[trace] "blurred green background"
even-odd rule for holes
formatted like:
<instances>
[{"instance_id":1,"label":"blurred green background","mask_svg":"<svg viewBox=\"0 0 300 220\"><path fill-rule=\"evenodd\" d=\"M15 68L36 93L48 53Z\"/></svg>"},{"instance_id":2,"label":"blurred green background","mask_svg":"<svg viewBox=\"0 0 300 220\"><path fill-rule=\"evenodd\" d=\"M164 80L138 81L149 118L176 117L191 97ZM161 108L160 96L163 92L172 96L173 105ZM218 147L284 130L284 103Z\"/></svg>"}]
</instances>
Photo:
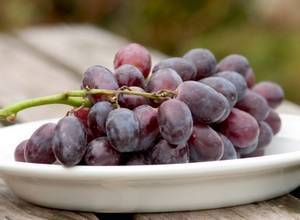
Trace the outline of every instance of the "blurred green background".
<instances>
[{"instance_id":1,"label":"blurred green background","mask_svg":"<svg viewBox=\"0 0 300 220\"><path fill-rule=\"evenodd\" d=\"M149 1L135 0L109 0L105 1L99 0L34 0L30 1L16 0L5 1L1 0L0 11L0 27L4 30L12 28L21 28L33 25L47 25L59 23L86 23L93 24L123 36L129 39L161 51L171 56L180 56L191 48L196 47L209 48L219 59L230 53L239 53L248 57L257 75L258 80L271 80L279 82L284 88L288 99L300 104L300 92L298 93L300 74L300 1L296 0L255 0L251 1L241 0L187 0L183 1L177 0L153 0Z\"/></svg>"}]
</instances>

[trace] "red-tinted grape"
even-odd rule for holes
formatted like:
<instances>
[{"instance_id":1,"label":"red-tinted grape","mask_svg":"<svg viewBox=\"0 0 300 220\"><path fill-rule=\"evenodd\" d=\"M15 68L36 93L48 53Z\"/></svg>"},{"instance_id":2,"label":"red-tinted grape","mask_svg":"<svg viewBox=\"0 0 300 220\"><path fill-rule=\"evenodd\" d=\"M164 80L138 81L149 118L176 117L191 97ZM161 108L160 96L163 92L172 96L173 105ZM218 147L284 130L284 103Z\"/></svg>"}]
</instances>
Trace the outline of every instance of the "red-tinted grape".
<instances>
[{"instance_id":1,"label":"red-tinted grape","mask_svg":"<svg viewBox=\"0 0 300 220\"><path fill-rule=\"evenodd\" d=\"M149 52L146 48L139 44L135 43L131 43L119 49L115 56L114 61L114 65L115 69L124 64L130 64L137 67L142 73L146 79L151 69L151 57Z\"/></svg>"},{"instance_id":2,"label":"red-tinted grape","mask_svg":"<svg viewBox=\"0 0 300 220\"><path fill-rule=\"evenodd\" d=\"M236 146L236 150L239 154L239 155L243 157L245 155L251 154L252 153L257 149L258 145L258 139L257 141L250 145L251 146L241 148L237 147Z\"/></svg>"},{"instance_id":3,"label":"red-tinted grape","mask_svg":"<svg viewBox=\"0 0 300 220\"><path fill-rule=\"evenodd\" d=\"M198 48L188 51L184 56L184 58L193 62L196 67L197 71L197 73L195 79L195 80L199 80L206 77L211 76L215 71L216 63L216 59L212 52L207 49Z\"/></svg>"},{"instance_id":4,"label":"red-tinted grape","mask_svg":"<svg viewBox=\"0 0 300 220\"><path fill-rule=\"evenodd\" d=\"M277 108L282 102L284 98L284 93L282 89L278 84L271 82L262 82L257 84L253 87L253 91L259 94L264 97L267 101L270 107L275 108Z\"/></svg>"},{"instance_id":5,"label":"red-tinted grape","mask_svg":"<svg viewBox=\"0 0 300 220\"><path fill-rule=\"evenodd\" d=\"M121 156L121 154L112 147L107 138L108 137L100 137L93 140L93 141L88 144L86 153L84 159L86 164L89 165L119 165Z\"/></svg>"},{"instance_id":6,"label":"red-tinted grape","mask_svg":"<svg viewBox=\"0 0 300 220\"><path fill-rule=\"evenodd\" d=\"M271 128L270 127L267 123L262 121L262 122L259 123L260 131L258 142L258 148L264 148L271 143L273 137L273 133Z\"/></svg>"},{"instance_id":7,"label":"red-tinted grape","mask_svg":"<svg viewBox=\"0 0 300 220\"><path fill-rule=\"evenodd\" d=\"M87 137L86 131L83 124L80 121L80 120L73 116L66 116L59 121L56 127L55 132L53 139L53 151L57 160L62 164L68 166L73 166L79 163L83 157L86 151Z\"/></svg>"},{"instance_id":8,"label":"red-tinted grape","mask_svg":"<svg viewBox=\"0 0 300 220\"><path fill-rule=\"evenodd\" d=\"M233 145L227 137L220 133L218 133L223 143L224 147L224 152L222 157L221 160L225 160L236 159L238 158L237 153Z\"/></svg>"},{"instance_id":9,"label":"red-tinted grape","mask_svg":"<svg viewBox=\"0 0 300 220\"><path fill-rule=\"evenodd\" d=\"M25 162L24 152L26 147L26 145L28 141L29 140L25 140L23 141L17 145L16 149L15 147L14 155L15 161L21 162Z\"/></svg>"},{"instance_id":10,"label":"red-tinted grape","mask_svg":"<svg viewBox=\"0 0 300 220\"><path fill-rule=\"evenodd\" d=\"M246 81L248 88L252 88L255 84L255 74L252 68L249 68L246 73L245 76Z\"/></svg>"},{"instance_id":11,"label":"red-tinted grape","mask_svg":"<svg viewBox=\"0 0 300 220\"><path fill-rule=\"evenodd\" d=\"M145 84L145 79L143 75L140 70L136 67L132 65L128 64L124 64L116 69L114 73L114 75L120 87L125 86L129 86L127 87L134 86L144 88Z\"/></svg>"},{"instance_id":12,"label":"red-tinted grape","mask_svg":"<svg viewBox=\"0 0 300 220\"><path fill-rule=\"evenodd\" d=\"M261 121L265 119L268 115L270 111L270 107L269 107L267 102L264 97L248 89L244 97L236 104L236 108L240 109L252 115L257 121Z\"/></svg>"},{"instance_id":13,"label":"red-tinted grape","mask_svg":"<svg viewBox=\"0 0 300 220\"><path fill-rule=\"evenodd\" d=\"M133 110L134 113L139 122L140 128L140 135L139 146L142 150L146 150L147 149L152 145L156 138L159 133L159 130L157 116L157 109L150 107L152 106L146 105L141 105Z\"/></svg>"},{"instance_id":14,"label":"red-tinted grape","mask_svg":"<svg viewBox=\"0 0 300 220\"><path fill-rule=\"evenodd\" d=\"M137 118L131 110L124 108L120 108L114 110L109 113L106 123L106 132L110 142L115 149L120 152L130 152L141 151L139 144L139 135L140 133L139 122Z\"/></svg>"},{"instance_id":15,"label":"red-tinted grape","mask_svg":"<svg viewBox=\"0 0 300 220\"><path fill-rule=\"evenodd\" d=\"M272 130L273 134L275 135L280 131L281 127L281 119L278 113L273 110L271 110L268 116L264 121L269 125Z\"/></svg>"},{"instance_id":16,"label":"red-tinted grape","mask_svg":"<svg viewBox=\"0 0 300 220\"><path fill-rule=\"evenodd\" d=\"M162 103L158 109L158 119L159 129L162 136L168 143L176 145L186 143L190 136L192 132L193 122L192 115L187 105L183 102L175 99L171 99Z\"/></svg>"},{"instance_id":17,"label":"red-tinted grape","mask_svg":"<svg viewBox=\"0 0 300 220\"><path fill-rule=\"evenodd\" d=\"M228 108L230 108L229 104L226 98L221 94L216 91L210 87L202 83L194 81L186 81L179 85L177 89L178 93L177 98L187 104L190 109L193 116L195 120L200 122L207 123L212 123L217 122L223 118L226 113Z\"/></svg>"},{"instance_id":18,"label":"red-tinted grape","mask_svg":"<svg viewBox=\"0 0 300 220\"><path fill-rule=\"evenodd\" d=\"M143 105L148 103L148 99L142 96L132 95L125 94L121 94L119 97L119 103L121 106L126 108L133 109L138 106ZM142 88L138 87L137 87L131 86L133 87L129 87L130 90L140 92L145 92Z\"/></svg>"},{"instance_id":19,"label":"red-tinted grape","mask_svg":"<svg viewBox=\"0 0 300 220\"><path fill-rule=\"evenodd\" d=\"M196 123L193 128L193 132L188 142L189 149L190 155L190 161L192 162L211 161L215 160L219 160L222 158L224 151L224 146L222 141L220 137L212 128L207 125L199 123Z\"/></svg>"},{"instance_id":20,"label":"red-tinted grape","mask_svg":"<svg viewBox=\"0 0 300 220\"><path fill-rule=\"evenodd\" d=\"M237 91L234 85L229 81L221 77L209 77L201 80L199 81L209 86L226 97L231 107L233 107L236 103L238 99L238 96Z\"/></svg>"},{"instance_id":21,"label":"red-tinted grape","mask_svg":"<svg viewBox=\"0 0 300 220\"><path fill-rule=\"evenodd\" d=\"M236 54L232 54L225 57L218 63L217 68L217 72L226 71L234 71L239 73L243 76L246 77L246 73L250 67L249 62L244 56Z\"/></svg>"},{"instance_id":22,"label":"red-tinted grape","mask_svg":"<svg viewBox=\"0 0 300 220\"><path fill-rule=\"evenodd\" d=\"M153 67L153 71L151 72L155 72L159 70L159 69L170 68L176 71L183 81L190 80L194 80L196 77L197 70L194 64L190 61L186 59L178 57L172 57L174 58L169 58L161 61Z\"/></svg>"},{"instance_id":23,"label":"red-tinted grape","mask_svg":"<svg viewBox=\"0 0 300 220\"><path fill-rule=\"evenodd\" d=\"M34 163L38 163L51 164L55 161L55 158L52 149L52 141L56 124L52 123L47 123L38 128L32 135L29 139L26 145L24 153L25 158L26 162Z\"/></svg>"},{"instance_id":24,"label":"red-tinted grape","mask_svg":"<svg viewBox=\"0 0 300 220\"><path fill-rule=\"evenodd\" d=\"M126 163L126 165L147 165L151 164L151 162L147 156L145 156L145 153L135 153L133 154L128 156Z\"/></svg>"},{"instance_id":25,"label":"red-tinted grape","mask_svg":"<svg viewBox=\"0 0 300 220\"><path fill-rule=\"evenodd\" d=\"M220 124L220 131L231 141L234 146L238 147L243 148L251 146L256 142L257 142L259 134L259 127L257 121L249 114L245 112L235 108L233 108L229 116L225 121Z\"/></svg>"},{"instance_id":26,"label":"red-tinted grape","mask_svg":"<svg viewBox=\"0 0 300 220\"><path fill-rule=\"evenodd\" d=\"M90 109L91 108L81 107L80 108L76 108L71 111L75 117L76 117L83 123L86 128L88 128L88 116Z\"/></svg>"}]
</instances>

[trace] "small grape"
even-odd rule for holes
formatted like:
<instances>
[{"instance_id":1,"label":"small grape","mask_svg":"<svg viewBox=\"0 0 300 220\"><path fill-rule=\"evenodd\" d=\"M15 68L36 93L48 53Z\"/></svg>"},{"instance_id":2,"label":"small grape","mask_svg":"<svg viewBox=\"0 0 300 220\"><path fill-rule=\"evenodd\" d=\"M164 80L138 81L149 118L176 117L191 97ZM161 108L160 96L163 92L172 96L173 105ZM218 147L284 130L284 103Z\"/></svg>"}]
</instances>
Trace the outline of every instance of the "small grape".
<instances>
[{"instance_id":1,"label":"small grape","mask_svg":"<svg viewBox=\"0 0 300 220\"><path fill-rule=\"evenodd\" d=\"M16 149L15 147L14 155L15 161L22 162L26 162L25 160L24 153L28 140L25 140L23 141L17 145Z\"/></svg>"},{"instance_id":2,"label":"small grape","mask_svg":"<svg viewBox=\"0 0 300 220\"><path fill-rule=\"evenodd\" d=\"M81 107L79 108L73 108L75 109L71 110L71 113L81 121L81 124L82 122L87 129L88 127L88 116L90 109L91 108Z\"/></svg>"},{"instance_id":3,"label":"small grape","mask_svg":"<svg viewBox=\"0 0 300 220\"><path fill-rule=\"evenodd\" d=\"M283 101L284 97L284 92L282 88L277 84L272 82L262 82L257 84L253 87L253 91L259 94L264 97L267 101L270 107L274 108L274 109L278 107Z\"/></svg>"},{"instance_id":4,"label":"small grape","mask_svg":"<svg viewBox=\"0 0 300 220\"><path fill-rule=\"evenodd\" d=\"M120 108L114 110L110 112L106 121L106 132L109 140L113 147L118 151L123 153L126 152L130 152L141 151L139 144L139 133L140 135L139 121L131 110L124 108Z\"/></svg>"},{"instance_id":5,"label":"small grape","mask_svg":"<svg viewBox=\"0 0 300 220\"><path fill-rule=\"evenodd\" d=\"M119 94L119 103L122 107L132 109L136 108L138 106L143 105L148 103L148 99L142 96L132 95L125 94L121 94L120 96ZM142 88L138 87L137 87L131 86L133 87L129 87L130 90L140 92L145 92Z\"/></svg>"},{"instance_id":6,"label":"small grape","mask_svg":"<svg viewBox=\"0 0 300 220\"><path fill-rule=\"evenodd\" d=\"M145 79L143 75L140 70L136 67L132 65L128 64L124 64L116 69L114 73L114 75L119 85L119 87L125 86L129 87L131 86L135 86L139 87L144 88L145 84Z\"/></svg>"},{"instance_id":7,"label":"small grape","mask_svg":"<svg viewBox=\"0 0 300 220\"><path fill-rule=\"evenodd\" d=\"M197 73L195 79L195 80L199 80L206 77L211 76L215 71L216 63L216 59L215 57L210 50L206 49L198 48L188 51L183 57L186 59L194 63L195 67L196 65Z\"/></svg>"},{"instance_id":8,"label":"small grape","mask_svg":"<svg viewBox=\"0 0 300 220\"><path fill-rule=\"evenodd\" d=\"M258 148L264 148L271 143L273 137L273 133L271 128L267 123L262 121L263 122L259 122L260 132L258 142Z\"/></svg>"},{"instance_id":9,"label":"small grape","mask_svg":"<svg viewBox=\"0 0 300 220\"><path fill-rule=\"evenodd\" d=\"M154 142L159 133L159 129L157 117L157 109L150 107L152 106L146 105L141 105L134 109L133 111L135 115L139 122L140 128L140 134L139 147L143 150L145 150L149 148Z\"/></svg>"},{"instance_id":10,"label":"small grape","mask_svg":"<svg viewBox=\"0 0 300 220\"><path fill-rule=\"evenodd\" d=\"M126 160L126 165L147 165L151 164L151 160L150 162L149 159L144 153L135 153L129 156L128 157L127 162Z\"/></svg>"},{"instance_id":11,"label":"small grape","mask_svg":"<svg viewBox=\"0 0 300 220\"><path fill-rule=\"evenodd\" d=\"M248 88L252 88L255 84L255 79L256 81L255 76L255 74L252 68L249 68L246 73L245 76L246 81Z\"/></svg>"},{"instance_id":12,"label":"small grape","mask_svg":"<svg viewBox=\"0 0 300 220\"><path fill-rule=\"evenodd\" d=\"M68 166L72 166L76 165L80 162L84 155L86 151L87 137L86 131L83 124L81 123L79 119L73 116L67 116L58 121L54 134L53 140L53 144L52 148L56 158L61 164Z\"/></svg>"},{"instance_id":13,"label":"small grape","mask_svg":"<svg viewBox=\"0 0 300 220\"><path fill-rule=\"evenodd\" d=\"M184 163L188 163L189 161L188 150L186 146L179 145L179 146L170 145L166 140L163 139L160 141L154 146L149 150L148 154L152 164L171 164Z\"/></svg>"},{"instance_id":14,"label":"small grape","mask_svg":"<svg viewBox=\"0 0 300 220\"><path fill-rule=\"evenodd\" d=\"M257 157L264 156L265 152L265 149L263 149L257 148L256 150L249 154L246 154L241 157L244 158Z\"/></svg>"},{"instance_id":15,"label":"small grape","mask_svg":"<svg viewBox=\"0 0 300 220\"><path fill-rule=\"evenodd\" d=\"M188 107L185 103L175 99L170 100L166 101L161 104L158 110L158 119L159 129L162 136L169 144L177 145L186 143L190 136L192 132L193 122L192 115Z\"/></svg>"},{"instance_id":16,"label":"small grape","mask_svg":"<svg viewBox=\"0 0 300 220\"><path fill-rule=\"evenodd\" d=\"M229 116L225 121L221 123L219 128L220 128L221 133L225 135L232 143L235 147L243 148L251 146L256 142L257 142L259 134L259 127L257 121L249 114L245 112L235 108L233 108Z\"/></svg>"},{"instance_id":17,"label":"small grape","mask_svg":"<svg viewBox=\"0 0 300 220\"><path fill-rule=\"evenodd\" d=\"M114 61L114 67L115 69L124 64L130 64L137 67L141 72L143 74L146 79L151 69L151 57L149 52L146 48L139 44L135 43L131 43L127 45L126 45L120 49L118 51L115 56Z\"/></svg>"},{"instance_id":18,"label":"small grape","mask_svg":"<svg viewBox=\"0 0 300 220\"><path fill-rule=\"evenodd\" d=\"M278 113L273 110L271 110L268 116L264 121L269 125L272 130L273 134L275 135L280 131L282 122L281 123L281 119Z\"/></svg>"},{"instance_id":19,"label":"small grape","mask_svg":"<svg viewBox=\"0 0 300 220\"><path fill-rule=\"evenodd\" d=\"M177 90L178 94L177 95L177 99L187 104L190 109L193 116L196 121L205 123L209 124L212 123L217 122L222 119L227 112L230 106L226 98L221 94L216 91L210 87L202 83L194 81L185 81L178 86Z\"/></svg>"},{"instance_id":20,"label":"small grape","mask_svg":"<svg viewBox=\"0 0 300 220\"><path fill-rule=\"evenodd\" d=\"M234 85L229 81L223 78L219 77L210 77L200 80L200 82L209 86L226 97L231 107L232 107L237 103L238 97L237 91Z\"/></svg>"},{"instance_id":21,"label":"small grape","mask_svg":"<svg viewBox=\"0 0 300 220\"><path fill-rule=\"evenodd\" d=\"M239 155L243 157L245 155L251 154L252 153L257 149L258 145L258 139L257 141L250 145L250 146L242 148L236 147L236 149L239 153Z\"/></svg>"},{"instance_id":22,"label":"small grape","mask_svg":"<svg viewBox=\"0 0 300 220\"><path fill-rule=\"evenodd\" d=\"M27 143L25 148L24 155L26 162L34 163L38 163L51 164L55 161L55 158L52 149L52 141L54 134L54 132L56 125L55 123L47 123L38 128L32 135L29 139Z\"/></svg>"},{"instance_id":23,"label":"small grape","mask_svg":"<svg viewBox=\"0 0 300 220\"><path fill-rule=\"evenodd\" d=\"M237 153L233 145L227 137L220 133L218 133L223 143L224 147L224 152L222 157L221 160L225 160L236 159L238 158Z\"/></svg>"},{"instance_id":24,"label":"small grape","mask_svg":"<svg viewBox=\"0 0 300 220\"><path fill-rule=\"evenodd\" d=\"M219 160L222 158L224 151L224 146L222 141L220 137L212 128L207 125L199 123L196 123L193 128L193 132L188 142L189 149L190 155L190 160L191 162L195 162L210 161Z\"/></svg>"},{"instance_id":25,"label":"small grape","mask_svg":"<svg viewBox=\"0 0 300 220\"><path fill-rule=\"evenodd\" d=\"M114 76L108 69L104 67L99 65L94 65L96 66L89 67L85 73L84 72L82 83L82 88L97 89L106 89L115 90L119 88L118 84ZM98 102L99 101L107 100L107 96L99 94L96 94L94 95L89 96L89 99L94 103Z\"/></svg>"},{"instance_id":26,"label":"small grape","mask_svg":"<svg viewBox=\"0 0 300 220\"><path fill-rule=\"evenodd\" d=\"M93 135L93 137L100 137L106 134L106 122L109 112L113 110L113 108L112 104L106 101L101 101L103 102L98 102L92 106L88 115L88 124L91 131Z\"/></svg>"},{"instance_id":27,"label":"small grape","mask_svg":"<svg viewBox=\"0 0 300 220\"><path fill-rule=\"evenodd\" d=\"M195 78L197 73L197 70L194 64L190 61L186 59L178 57L172 57L174 58L169 58L161 61L153 67L153 73L159 70L159 69L170 68L176 71L183 81L196 79Z\"/></svg>"},{"instance_id":28,"label":"small grape","mask_svg":"<svg viewBox=\"0 0 300 220\"><path fill-rule=\"evenodd\" d=\"M218 64L216 68L217 68L217 72L228 71L233 71L239 73L243 76L246 77L246 74L250 67L249 62L244 56L237 54L232 54L223 58Z\"/></svg>"},{"instance_id":29,"label":"small grape","mask_svg":"<svg viewBox=\"0 0 300 220\"><path fill-rule=\"evenodd\" d=\"M261 121L265 119L268 115L270 111L270 107L269 107L267 102L264 97L248 89L244 97L236 104L236 108L240 109L252 115L257 121Z\"/></svg>"},{"instance_id":30,"label":"small grape","mask_svg":"<svg viewBox=\"0 0 300 220\"><path fill-rule=\"evenodd\" d=\"M106 137L100 137L93 140L93 141L88 144L86 153L84 159L86 164L89 165L119 165L121 156L121 154L113 148Z\"/></svg>"},{"instance_id":31,"label":"small grape","mask_svg":"<svg viewBox=\"0 0 300 220\"><path fill-rule=\"evenodd\" d=\"M216 74L216 76L218 76L226 79L232 83L236 88L238 95L238 100L241 100L244 96L246 92L247 88L247 84L245 80L241 75L236 72L230 71L224 71Z\"/></svg>"}]
</instances>

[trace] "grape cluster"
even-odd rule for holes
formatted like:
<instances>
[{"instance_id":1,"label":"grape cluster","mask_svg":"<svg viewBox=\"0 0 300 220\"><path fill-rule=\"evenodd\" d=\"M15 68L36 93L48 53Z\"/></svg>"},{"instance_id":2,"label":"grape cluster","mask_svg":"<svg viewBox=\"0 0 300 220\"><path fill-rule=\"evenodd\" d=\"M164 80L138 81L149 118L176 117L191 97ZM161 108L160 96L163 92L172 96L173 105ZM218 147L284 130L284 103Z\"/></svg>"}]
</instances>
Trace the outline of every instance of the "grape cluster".
<instances>
[{"instance_id":1,"label":"grape cluster","mask_svg":"<svg viewBox=\"0 0 300 220\"><path fill-rule=\"evenodd\" d=\"M91 66L84 74L81 89L106 89L120 91L127 89L128 93L119 93L115 96L102 94L95 94L87 96L93 104L90 108L84 107L74 108L64 117L56 123L47 123L38 128L29 139L22 142L15 149L15 160L24 162L52 164L59 164L67 166L84 165L137 165L182 163L233 159L257 156L263 155L266 147L280 130L281 120L275 110L282 102L284 98L284 93L280 86L271 82L262 82L255 85L255 74L248 61L244 56L235 54L227 56L218 63L212 52L207 49L198 48L190 50L182 57L169 58L161 61L152 67L150 54L147 49L138 44L133 43L125 46L118 51L114 59L114 72L100 65ZM155 98L143 94L160 94L167 91L175 95ZM140 92L139 96L129 92Z\"/></svg>"}]
</instances>

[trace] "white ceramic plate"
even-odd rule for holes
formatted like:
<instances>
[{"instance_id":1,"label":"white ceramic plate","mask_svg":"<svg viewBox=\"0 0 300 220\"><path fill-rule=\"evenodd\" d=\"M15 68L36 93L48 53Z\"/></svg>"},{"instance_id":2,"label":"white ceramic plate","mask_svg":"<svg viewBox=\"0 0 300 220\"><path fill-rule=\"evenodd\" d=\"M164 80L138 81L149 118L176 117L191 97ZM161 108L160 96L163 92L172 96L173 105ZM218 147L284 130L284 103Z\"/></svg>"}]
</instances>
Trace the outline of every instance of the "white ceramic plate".
<instances>
[{"instance_id":1,"label":"white ceramic plate","mask_svg":"<svg viewBox=\"0 0 300 220\"><path fill-rule=\"evenodd\" d=\"M0 129L0 173L2 177L15 194L27 201L43 206L63 209L100 212L152 212L206 209L224 207L254 202L273 198L287 193L300 186L300 117L289 115L281 115L283 122L283 129L274 139L271 146L267 148L267 156L244 159L186 164L167 165L131 166L100 167L82 166L67 168L57 165L46 165L15 162L13 156L15 146L22 140L28 138L35 129L46 121L22 124Z\"/></svg>"}]
</instances>

